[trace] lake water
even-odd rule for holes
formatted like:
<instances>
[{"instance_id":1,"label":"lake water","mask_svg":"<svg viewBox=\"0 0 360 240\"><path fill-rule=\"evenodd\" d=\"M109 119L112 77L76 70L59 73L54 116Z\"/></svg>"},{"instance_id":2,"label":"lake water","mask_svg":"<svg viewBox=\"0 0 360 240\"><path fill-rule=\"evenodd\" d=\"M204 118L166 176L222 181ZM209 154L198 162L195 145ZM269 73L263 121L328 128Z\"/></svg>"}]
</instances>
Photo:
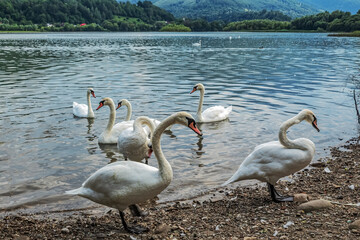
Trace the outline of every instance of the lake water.
<instances>
[{"instance_id":1,"label":"lake water","mask_svg":"<svg viewBox=\"0 0 360 240\"><path fill-rule=\"evenodd\" d=\"M174 169L174 181L159 197L159 203L198 195L217 187L234 173L243 159L260 143L276 140L280 124L305 108L312 109L318 119L319 133L308 124L304 123L292 127L289 132L289 138L308 137L316 144L317 151L315 160L327 154L328 147L339 145L358 133L350 81L353 76L359 76L360 52L360 38L331 38L324 34L285 33L45 33L41 34L0 34L0 209L27 208L33 211L70 209L97 205L80 197L63 196L64 191L79 187L84 180L98 169L109 163L124 158L113 148L100 148L97 139L106 126L109 115L108 106L96 111L95 121L74 118L72 114L72 102L86 103L86 89L93 86L97 99L92 98L92 105L95 109L102 97L110 97L117 101L125 97L133 104L133 117L144 115L161 120L175 112L186 110L195 116L200 92L189 94L195 84L202 81L206 88L204 109L213 105L234 106L229 121L200 125L204 137L199 137L190 130L181 126L176 126L162 137L163 152ZM124 107L117 111L117 122L124 120L126 112ZM202 47L193 47L192 43L202 40ZM149 165L158 166L153 155Z\"/></svg>"}]
</instances>

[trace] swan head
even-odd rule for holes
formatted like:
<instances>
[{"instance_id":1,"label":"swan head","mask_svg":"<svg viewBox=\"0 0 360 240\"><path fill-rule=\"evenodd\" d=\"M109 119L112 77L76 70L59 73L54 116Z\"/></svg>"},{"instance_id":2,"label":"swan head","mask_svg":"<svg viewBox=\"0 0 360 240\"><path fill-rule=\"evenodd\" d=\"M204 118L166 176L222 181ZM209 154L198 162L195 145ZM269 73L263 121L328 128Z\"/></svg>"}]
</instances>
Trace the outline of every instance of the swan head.
<instances>
[{"instance_id":1,"label":"swan head","mask_svg":"<svg viewBox=\"0 0 360 240\"><path fill-rule=\"evenodd\" d=\"M193 87L193 89L190 93L190 94L198 90L205 90L205 88L203 84L199 83L197 84Z\"/></svg>"},{"instance_id":2,"label":"swan head","mask_svg":"<svg viewBox=\"0 0 360 240\"><path fill-rule=\"evenodd\" d=\"M102 99L99 103L99 105L96 110L97 110L106 105L110 105L114 104L113 100L110 98L106 97Z\"/></svg>"},{"instance_id":3,"label":"swan head","mask_svg":"<svg viewBox=\"0 0 360 240\"><path fill-rule=\"evenodd\" d=\"M298 114L298 118L300 121L305 120L311 124L319 133L320 131L320 130L317 125L317 119L315 115L311 110L305 109Z\"/></svg>"},{"instance_id":4,"label":"swan head","mask_svg":"<svg viewBox=\"0 0 360 240\"><path fill-rule=\"evenodd\" d=\"M90 94L95 98L96 98L94 91L92 88L88 88L87 93Z\"/></svg>"},{"instance_id":5,"label":"swan head","mask_svg":"<svg viewBox=\"0 0 360 240\"><path fill-rule=\"evenodd\" d=\"M184 112L178 112L173 115L175 119L175 123L183 125L188 127L194 131L196 133L201 136L203 135L197 127L196 123L194 119L191 115L191 114Z\"/></svg>"},{"instance_id":6,"label":"swan head","mask_svg":"<svg viewBox=\"0 0 360 240\"><path fill-rule=\"evenodd\" d=\"M120 108L120 107L124 105L129 106L130 104L130 102L128 100L124 99L123 99L118 102L116 110Z\"/></svg>"}]
</instances>

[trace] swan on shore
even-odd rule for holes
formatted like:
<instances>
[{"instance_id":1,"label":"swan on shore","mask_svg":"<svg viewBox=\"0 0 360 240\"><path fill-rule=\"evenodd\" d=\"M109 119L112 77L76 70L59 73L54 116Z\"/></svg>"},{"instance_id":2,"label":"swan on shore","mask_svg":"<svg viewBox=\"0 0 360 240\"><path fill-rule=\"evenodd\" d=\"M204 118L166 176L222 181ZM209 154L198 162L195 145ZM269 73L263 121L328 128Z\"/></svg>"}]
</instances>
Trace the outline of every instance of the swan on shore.
<instances>
[{"instance_id":1,"label":"swan on shore","mask_svg":"<svg viewBox=\"0 0 360 240\"><path fill-rule=\"evenodd\" d=\"M226 119L230 116L229 115L232 110L232 106L225 108L222 106L214 106L209 108L202 112L203 102L204 101L205 89L204 85L200 83L199 83L194 86L192 91L189 93L191 94L199 89L200 93L200 98L198 107L196 120L198 123L211 122L221 121Z\"/></svg>"},{"instance_id":2,"label":"swan on shore","mask_svg":"<svg viewBox=\"0 0 360 240\"><path fill-rule=\"evenodd\" d=\"M310 123L318 131L320 131L317 125L317 119L312 111L305 109L293 117L286 121L281 125L278 136L278 141L267 142L256 147L252 153L243 161L233 176L223 184L223 186L235 182L248 179L257 179L257 180L268 183L268 188L273 201L280 202L293 201L293 196L281 196L276 190L274 186L279 179L294 173L308 166L314 157L315 151L315 144L310 140L306 138L300 138L293 140L287 139L286 131L292 126L299 123L304 120Z\"/></svg>"},{"instance_id":3,"label":"swan on shore","mask_svg":"<svg viewBox=\"0 0 360 240\"><path fill-rule=\"evenodd\" d=\"M180 124L188 127L199 135L202 135L196 125L196 122L190 114L185 112L178 112L165 119L155 130L152 138L153 150L158 162L158 168L153 167L142 163L131 161L122 161L109 164L101 168L94 173L83 183L81 187L73 190L67 191L66 194L77 195L118 210L119 211L122 223L125 230L131 233L140 233L149 230L139 226L130 226L126 223L123 211L129 206L146 201L153 198L163 191L171 182L173 177L173 173L171 165L166 159L162 151L160 139L163 133L167 127L173 124Z\"/></svg>"},{"instance_id":4,"label":"swan on shore","mask_svg":"<svg viewBox=\"0 0 360 240\"><path fill-rule=\"evenodd\" d=\"M92 95L95 99L96 97L94 91L92 88L88 88L87 91L87 105L85 104L80 104L76 102L73 102L73 115L77 117L84 118L94 118L94 113L92 109L90 95Z\"/></svg>"}]
</instances>

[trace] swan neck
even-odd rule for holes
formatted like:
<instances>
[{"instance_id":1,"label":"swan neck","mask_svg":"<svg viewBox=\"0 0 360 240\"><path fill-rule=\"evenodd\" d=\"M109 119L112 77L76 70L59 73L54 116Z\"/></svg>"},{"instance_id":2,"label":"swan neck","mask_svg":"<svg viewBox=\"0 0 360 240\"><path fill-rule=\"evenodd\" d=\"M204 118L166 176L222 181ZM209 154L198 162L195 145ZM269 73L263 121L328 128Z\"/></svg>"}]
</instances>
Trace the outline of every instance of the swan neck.
<instances>
[{"instance_id":1,"label":"swan neck","mask_svg":"<svg viewBox=\"0 0 360 240\"><path fill-rule=\"evenodd\" d=\"M125 120L126 121L130 121L132 113L132 107L130 103L128 103L127 106L127 114Z\"/></svg>"},{"instance_id":2,"label":"swan neck","mask_svg":"<svg viewBox=\"0 0 360 240\"><path fill-rule=\"evenodd\" d=\"M284 146L287 148L296 149L303 149L303 150L307 149L306 147L290 139L288 139L286 132L290 127L301 122L298 118L297 116L294 117L284 122L281 126L279 132L279 142Z\"/></svg>"},{"instance_id":3,"label":"swan neck","mask_svg":"<svg viewBox=\"0 0 360 240\"><path fill-rule=\"evenodd\" d=\"M204 99L205 89L200 89L200 96L198 108L197 113L198 120L202 121L202 111L203 103Z\"/></svg>"},{"instance_id":4,"label":"swan neck","mask_svg":"<svg viewBox=\"0 0 360 240\"><path fill-rule=\"evenodd\" d=\"M159 169L161 178L162 178L164 182L168 182L170 183L173 177L172 167L165 157L163 153L161 148L161 144L160 140L162 135L166 128L175 123L175 119L172 115L159 124L155 130L152 139L152 148L158 162Z\"/></svg>"},{"instance_id":5,"label":"swan neck","mask_svg":"<svg viewBox=\"0 0 360 240\"><path fill-rule=\"evenodd\" d=\"M87 97L88 113L88 117L93 117L94 115L94 114L91 104L91 98L89 90L87 93Z\"/></svg>"},{"instance_id":6,"label":"swan neck","mask_svg":"<svg viewBox=\"0 0 360 240\"><path fill-rule=\"evenodd\" d=\"M108 123L105 131L110 132L112 129L114 125L116 116L115 104L112 101L112 103L108 105L110 109L110 114Z\"/></svg>"},{"instance_id":7,"label":"swan neck","mask_svg":"<svg viewBox=\"0 0 360 240\"><path fill-rule=\"evenodd\" d=\"M144 132L142 125L145 125L149 127L152 136L153 134L155 129L155 125L153 121L150 118L146 117L139 117L134 121L133 128L134 126L134 131L140 131Z\"/></svg>"}]
</instances>

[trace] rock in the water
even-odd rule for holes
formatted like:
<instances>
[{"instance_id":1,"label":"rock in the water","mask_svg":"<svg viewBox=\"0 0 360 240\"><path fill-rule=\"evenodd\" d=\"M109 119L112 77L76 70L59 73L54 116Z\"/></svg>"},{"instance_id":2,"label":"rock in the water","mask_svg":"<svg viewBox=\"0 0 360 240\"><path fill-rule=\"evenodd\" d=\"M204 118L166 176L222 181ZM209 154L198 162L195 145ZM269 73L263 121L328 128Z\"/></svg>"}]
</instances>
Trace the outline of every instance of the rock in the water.
<instances>
[{"instance_id":1,"label":"rock in the water","mask_svg":"<svg viewBox=\"0 0 360 240\"><path fill-rule=\"evenodd\" d=\"M308 195L304 193L299 193L301 194L295 194L294 197L294 202L298 202L303 203L308 202L310 199Z\"/></svg>"},{"instance_id":2,"label":"rock in the water","mask_svg":"<svg viewBox=\"0 0 360 240\"><path fill-rule=\"evenodd\" d=\"M360 220L357 220L355 221L349 225L349 229L360 229Z\"/></svg>"},{"instance_id":3,"label":"rock in the water","mask_svg":"<svg viewBox=\"0 0 360 240\"><path fill-rule=\"evenodd\" d=\"M299 211L300 210L303 210L304 212L308 212L320 210L328 208L330 208L333 206L329 201L322 199L317 199L319 200L315 200L304 203L298 206Z\"/></svg>"},{"instance_id":4,"label":"rock in the water","mask_svg":"<svg viewBox=\"0 0 360 240\"><path fill-rule=\"evenodd\" d=\"M171 228L167 225L163 223L159 225L158 225L155 230L154 229L155 234L159 234L168 232L170 229Z\"/></svg>"}]
</instances>

